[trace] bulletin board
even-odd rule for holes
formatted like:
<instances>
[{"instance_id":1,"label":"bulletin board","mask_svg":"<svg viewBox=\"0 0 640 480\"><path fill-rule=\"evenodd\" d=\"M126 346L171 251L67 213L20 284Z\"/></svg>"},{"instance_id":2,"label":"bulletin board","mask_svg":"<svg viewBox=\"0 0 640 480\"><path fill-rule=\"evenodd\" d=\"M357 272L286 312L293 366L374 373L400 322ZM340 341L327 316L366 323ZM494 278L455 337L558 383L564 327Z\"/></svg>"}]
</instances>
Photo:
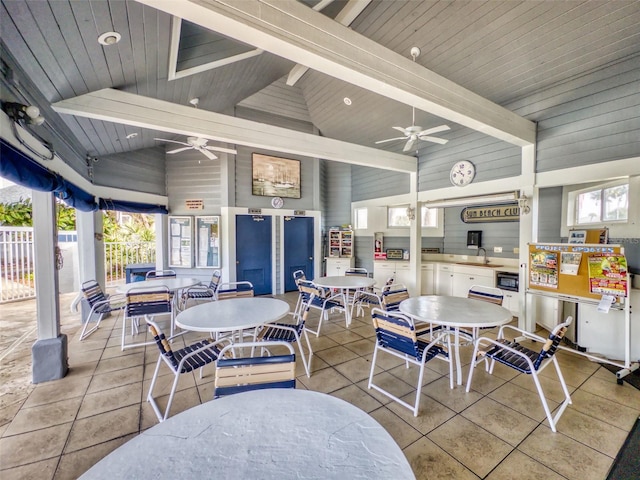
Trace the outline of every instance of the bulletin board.
<instances>
[{"instance_id":1,"label":"bulletin board","mask_svg":"<svg viewBox=\"0 0 640 480\"><path fill-rule=\"evenodd\" d=\"M220 268L220 216L195 216L196 256L196 268Z\"/></svg>"},{"instance_id":2,"label":"bulletin board","mask_svg":"<svg viewBox=\"0 0 640 480\"><path fill-rule=\"evenodd\" d=\"M193 218L189 216L169 216L169 267L178 267L193 268Z\"/></svg>"},{"instance_id":3,"label":"bulletin board","mask_svg":"<svg viewBox=\"0 0 640 480\"><path fill-rule=\"evenodd\" d=\"M627 265L623 247L619 245L585 244L532 243L529 247L529 263L527 283L529 291L539 291L555 294L599 300L605 294L619 298L628 296L629 287Z\"/></svg>"}]
</instances>

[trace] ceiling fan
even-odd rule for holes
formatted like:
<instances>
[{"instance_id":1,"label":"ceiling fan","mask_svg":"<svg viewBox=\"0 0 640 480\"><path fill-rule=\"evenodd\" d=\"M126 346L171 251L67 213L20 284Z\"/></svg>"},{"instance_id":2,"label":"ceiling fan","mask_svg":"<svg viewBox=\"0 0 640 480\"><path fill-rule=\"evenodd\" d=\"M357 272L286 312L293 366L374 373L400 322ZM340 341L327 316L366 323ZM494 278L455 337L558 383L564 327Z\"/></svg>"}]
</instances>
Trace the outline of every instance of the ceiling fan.
<instances>
[{"instance_id":1,"label":"ceiling fan","mask_svg":"<svg viewBox=\"0 0 640 480\"><path fill-rule=\"evenodd\" d=\"M421 126L415 125L415 107L412 107L412 125L406 128L394 126L392 128L403 133L403 137L398 137L377 141L374 143L377 144L400 140L407 140L402 152L410 151L419 139L443 145L447 143L448 140L432 136L430 135L451 129L448 125L443 125L423 130ZM420 49L417 47L413 47L410 52L414 62L420 53Z\"/></svg>"},{"instance_id":2,"label":"ceiling fan","mask_svg":"<svg viewBox=\"0 0 640 480\"><path fill-rule=\"evenodd\" d=\"M187 142L184 142L167 139L157 138L154 139L158 141L174 143L184 145L184 147L174 149L166 152L168 154L173 154L192 149L200 152L210 160L214 160L218 158L212 151L223 152L233 154L237 154L237 150L220 147L208 146L208 139L190 136L191 137L187 137Z\"/></svg>"}]
</instances>

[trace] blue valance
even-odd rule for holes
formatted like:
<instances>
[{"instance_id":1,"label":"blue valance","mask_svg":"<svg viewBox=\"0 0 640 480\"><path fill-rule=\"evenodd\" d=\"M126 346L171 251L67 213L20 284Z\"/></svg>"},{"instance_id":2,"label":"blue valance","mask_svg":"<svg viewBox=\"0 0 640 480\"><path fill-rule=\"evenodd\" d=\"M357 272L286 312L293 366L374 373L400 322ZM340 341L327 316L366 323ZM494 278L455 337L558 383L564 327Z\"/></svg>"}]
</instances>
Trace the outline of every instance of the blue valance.
<instances>
[{"instance_id":1,"label":"blue valance","mask_svg":"<svg viewBox=\"0 0 640 480\"><path fill-rule=\"evenodd\" d=\"M81 211L88 212L96 211L99 209L95 196L78 187L72 183L65 180L63 180L63 184L59 189L55 190L58 194L58 197L66 203L69 206Z\"/></svg>"},{"instance_id":2,"label":"blue valance","mask_svg":"<svg viewBox=\"0 0 640 480\"><path fill-rule=\"evenodd\" d=\"M99 208L102 210L113 210L132 213L152 214L157 213L164 214L168 214L168 209L162 205L156 205L134 202L123 201L99 198Z\"/></svg>"}]
</instances>

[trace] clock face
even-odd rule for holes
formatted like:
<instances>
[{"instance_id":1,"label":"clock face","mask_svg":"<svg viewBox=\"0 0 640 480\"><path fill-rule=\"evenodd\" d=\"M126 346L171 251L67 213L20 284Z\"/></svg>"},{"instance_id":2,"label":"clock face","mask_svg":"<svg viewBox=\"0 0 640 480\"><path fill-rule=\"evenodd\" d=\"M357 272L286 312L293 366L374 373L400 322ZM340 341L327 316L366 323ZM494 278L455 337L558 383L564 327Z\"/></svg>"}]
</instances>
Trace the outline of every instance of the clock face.
<instances>
[{"instance_id":1,"label":"clock face","mask_svg":"<svg viewBox=\"0 0 640 480\"><path fill-rule=\"evenodd\" d=\"M454 164L451 170L450 175L450 180L453 185L458 186L463 186L467 185L472 182L475 175L475 166L471 162L467 161L459 161Z\"/></svg>"},{"instance_id":2,"label":"clock face","mask_svg":"<svg viewBox=\"0 0 640 480\"><path fill-rule=\"evenodd\" d=\"M273 208L282 208L284 203L283 199L280 197L274 197L271 202Z\"/></svg>"}]
</instances>

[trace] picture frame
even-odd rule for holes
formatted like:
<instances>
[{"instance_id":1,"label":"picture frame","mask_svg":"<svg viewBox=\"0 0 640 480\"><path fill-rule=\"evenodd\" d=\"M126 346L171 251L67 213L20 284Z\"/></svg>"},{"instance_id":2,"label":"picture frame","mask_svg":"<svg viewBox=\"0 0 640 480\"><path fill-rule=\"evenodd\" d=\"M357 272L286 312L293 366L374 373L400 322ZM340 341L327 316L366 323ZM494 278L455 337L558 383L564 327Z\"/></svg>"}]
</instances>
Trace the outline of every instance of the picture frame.
<instances>
[{"instance_id":1,"label":"picture frame","mask_svg":"<svg viewBox=\"0 0 640 480\"><path fill-rule=\"evenodd\" d=\"M220 268L220 217L215 215L207 216L195 216L196 257L195 263L196 268Z\"/></svg>"},{"instance_id":2,"label":"picture frame","mask_svg":"<svg viewBox=\"0 0 640 480\"><path fill-rule=\"evenodd\" d=\"M189 216L169 216L169 267L176 267L193 268L193 217Z\"/></svg>"},{"instance_id":3,"label":"picture frame","mask_svg":"<svg viewBox=\"0 0 640 480\"><path fill-rule=\"evenodd\" d=\"M300 160L277 157L258 153L252 153L252 194L256 196L291 198L297 199L301 198L301 189Z\"/></svg>"}]
</instances>

